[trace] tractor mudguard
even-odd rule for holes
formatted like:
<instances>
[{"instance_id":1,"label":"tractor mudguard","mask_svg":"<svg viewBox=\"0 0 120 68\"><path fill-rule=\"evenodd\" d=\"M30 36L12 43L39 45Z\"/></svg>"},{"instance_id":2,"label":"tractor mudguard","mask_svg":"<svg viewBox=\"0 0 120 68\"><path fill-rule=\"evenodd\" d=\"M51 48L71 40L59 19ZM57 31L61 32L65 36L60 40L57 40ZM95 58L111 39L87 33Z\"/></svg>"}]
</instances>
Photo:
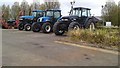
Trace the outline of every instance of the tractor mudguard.
<instances>
[{"instance_id":1,"label":"tractor mudguard","mask_svg":"<svg viewBox=\"0 0 120 68\"><path fill-rule=\"evenodd\" d=\"M96 23L100 21L100 20L93 16L92 19L94 23Z\"/></svg>"},{"instance_id":2,"label":"tractor mudguard","mask_svg":"<svg viewBox=\"0 0 120 68\"><path fill-rule=\"evenodd\" d=\"M87 24L90 24L88 22L91 18L92 20L92 17L88 17L85 21L84 26L83 24L84 28Z\"/></svg>"}]
</instances>

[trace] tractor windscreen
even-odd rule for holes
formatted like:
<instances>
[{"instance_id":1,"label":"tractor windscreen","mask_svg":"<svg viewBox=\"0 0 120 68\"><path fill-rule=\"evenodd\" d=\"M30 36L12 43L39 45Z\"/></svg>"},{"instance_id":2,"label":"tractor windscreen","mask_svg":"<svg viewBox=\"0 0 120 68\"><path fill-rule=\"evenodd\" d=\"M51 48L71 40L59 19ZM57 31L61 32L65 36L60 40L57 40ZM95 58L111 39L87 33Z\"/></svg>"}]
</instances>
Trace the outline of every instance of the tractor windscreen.
<instances>
[{"instance_id":1,"label":"tractor windscreen","mask_svg":"<svg viewBox=\"0 0 120 68\"><path fill-rule=\"evenodd\" d=\"M32 12L32 16L39 17L45 16L44 15L44 13L42 12Z\"/></svg>"},{"instance_id":2,"label":"tractor windscreen","mask_svg":"<svg viewBox=\"0 0 120 68\"><path fill-rule=\"evenodd\" d=\"M81 10L77 9L75 9L71 11L70 15L73 15L81 17Z\"/></svg>"},{"instance_id":3,"label":"tractor windscreen","mask_svg":"<svg viewBox=\"0 0 120 68\"><path fill-rule=\"evenodd\" d=\"M53 11L47 11L46 14L46 16L51 16L49 17L53 16Z\"/></svg>"}]
</instances>

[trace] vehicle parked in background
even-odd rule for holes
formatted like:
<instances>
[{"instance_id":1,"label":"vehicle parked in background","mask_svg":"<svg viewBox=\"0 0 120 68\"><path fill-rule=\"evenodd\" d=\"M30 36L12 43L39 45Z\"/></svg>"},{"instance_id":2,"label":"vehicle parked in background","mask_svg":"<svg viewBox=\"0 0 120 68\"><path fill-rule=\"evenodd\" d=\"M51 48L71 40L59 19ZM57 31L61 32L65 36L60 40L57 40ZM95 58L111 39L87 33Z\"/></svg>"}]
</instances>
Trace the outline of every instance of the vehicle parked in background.
<instances>
[{"instance_id":1,"label":"vehicle parked in background","mask_svg":"<svg viewBox=\"0 0 120 68\"><path fill-rule=\"evenodd\" d=\"M37 22L34 22L32 26L32 31L35 32L39 32L41 30L45 33L49 33L53 30L53 26L57 20L61 17L61 10L52 9L50 10L46 10L45 12L45 16L43 17L38 18Z\"/></svg>"},{"instance_id":2,"label":"vehicle parked in background","mask_svg":"<svg viewBox=\"0 0 120 68\"><path fill-rule=\"evenodd\" d=\"M16 29L18 26L18 20L12 20L4 21L6 20L1 20L1 22L0 23L3 29L12 29L12 28Z\"/></svg>"},{"instance_id":3,"label":"vehicle parked in background","mask_svg":"<svg viewBox=\"0 0 120 68\"><path fill-rule=\"evenodd\" d=\"M25 28L26 31L30 31L31 30L31 26L33 22L36 22L38 18L43 17L45 13L45 11L41 10L35 10L33 11L32 12L32 16L21 16L20 18L20 22L18 28L20 30L24 30Z\"/></svg>"},{"instance_id":4,"label":"vehicle parked in background","mask_svg":"<svg viewBox=\"0 0 120 68\"><path fill-rule=\"evenodd\" d=\"M12 28L16 25L15 20L8 20L7 22L8 28Z\"/></svg>"},{"instance_id":5,"label":"vehicle parked in background","mask_svg":"<svg viewBox=\"0 0 120 68\"><path fill-rule=\"evenodd\" d=\"M55 23L53 27L53 31L55 34L56 35L63 35L66 31L75 29L76 30L82 28L89 28L94 30L96 25L94 25L98 22L98 18L97 20L94 16L91 16L90 10L92 9L81 7L76 7L74 8L70 11L70 12L69 16L64 16Z\"/></svg>"}]
</instances>

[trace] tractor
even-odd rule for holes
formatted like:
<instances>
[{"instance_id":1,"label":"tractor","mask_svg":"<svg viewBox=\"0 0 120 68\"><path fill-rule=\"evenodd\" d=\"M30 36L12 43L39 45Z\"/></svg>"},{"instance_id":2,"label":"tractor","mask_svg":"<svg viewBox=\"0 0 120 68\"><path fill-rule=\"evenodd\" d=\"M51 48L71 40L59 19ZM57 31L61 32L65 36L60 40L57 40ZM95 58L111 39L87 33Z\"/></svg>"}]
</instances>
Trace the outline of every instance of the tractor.
<instances>
[{"instance_id":1,"label":"tractor","mask_svg":"<svg viewBox=\"0 0 120 68\"><path fill-rule=\"evenodd\" d=\"M66 32L70 30L75 30L83 28L88 28L95 29L96 26L95 25L99 20L93 16L91 16L90 10L92 9L81 7L76 7L74 8L70 11L70 12L69 16L64 16L59 19L54 25L53 27L53 31L55 34L56 35L62 35Z\"/></svg>"},{"instance_id":2,"label":"tractor","mask_svg":"<svg viewBox=\"0 0 120 68\"><path fill-rule=\"evenodd\" d=\"M15 20L8 20L7 23L9 29L10 29L16 25L16 24Z\"/></svg>"},{"instance_id":3,"label":"tractor","mask_svg":"<svg viewBox=\"0 0 120 68\"><path fill-rule=\"evenodd\" d=\"M32 28L33 33L34 32L38 32L42 31L44 33L49 33L53 31L52 28L53 30L53 26L56 21L60 18L61 18L61 10L53 9L49 9L51 10L46 10L45 12L45 16L44 17L40 17L37 21L38 22L33 23Z\"/></svg>"},{"instance_id":4,"label":"tractor","mask_svg":"<svg viewBox=\"0 0 120 68\"><path fill-rule=\"evenodd\" d=\"M18 26L19 31L20 30L24 30L25 28L26 31L30 31L31 29L31 24L32 26L33 22L36 22L38 18L43 17L45 13L45 11L41 10L35 10L33 11L32 12L32 16L21 16L20 18L20 22Z\"/></svg>"}]
</instances>

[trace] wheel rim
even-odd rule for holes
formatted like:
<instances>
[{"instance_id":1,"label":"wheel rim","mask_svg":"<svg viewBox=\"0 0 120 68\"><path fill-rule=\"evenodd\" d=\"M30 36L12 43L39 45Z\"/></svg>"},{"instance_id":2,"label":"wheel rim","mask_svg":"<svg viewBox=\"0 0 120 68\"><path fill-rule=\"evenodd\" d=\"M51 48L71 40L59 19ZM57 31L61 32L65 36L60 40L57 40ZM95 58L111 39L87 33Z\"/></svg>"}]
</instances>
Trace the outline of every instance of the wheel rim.
<instances>
[{"instance_id":1,"label":"wheel rim","mask_svg":"<svg viewBox=\"0 0 120 68\"><path fill-rule=\"evenodd\" d=\"M63 30L59 30L59 33L63 33L64 31Z\"/></svg>"},{"instance_id":2,"label":"wheel rim","mask_svg":"<svg viewBox=\"0 0 120 68\"><path fill-rule=\"evenodd\" d=\"M21 26L20 29L23 29L23 26Z\"/></svg>"},{"instance_id":3,"label":"wheel rim","mask_svg":"<svg viewBox=\"0 0 120 68\"><path fill-rule=\"evenodd\" d=\"M89 27L91 31L92 30L95 30L95 26L94 23L91 23Z\"/></svg>"},{"instance_id":4,"label":"wheel rim","mask_svg":"<svg viewBox=\"0 0 120 68\"><path fill-rule=\"evenodd\" d=\"M74 30L78 30L79 28L78 24L77 26L76 24L73 28Z\"/></svg>"},{"instance_id":5,"label":"wheel rim","mask_svg":"<svg viewBox=\"0 0 120 68\"><path fill-rule=\"evenodd\" d=\"M48 24L45 28L46 32L50 32L51 28L50 24L49 26Z\"/></svg>"},{"instance_id":6,"label":"wheel rim","mask_svg":"<svg viewBox=\"0 0 120 68\"><path fill-rule=\"evenodd\" d=\"M32 28L29 26L27 26L27 30L30 30Z\"/></svg>"}]
</instances>

